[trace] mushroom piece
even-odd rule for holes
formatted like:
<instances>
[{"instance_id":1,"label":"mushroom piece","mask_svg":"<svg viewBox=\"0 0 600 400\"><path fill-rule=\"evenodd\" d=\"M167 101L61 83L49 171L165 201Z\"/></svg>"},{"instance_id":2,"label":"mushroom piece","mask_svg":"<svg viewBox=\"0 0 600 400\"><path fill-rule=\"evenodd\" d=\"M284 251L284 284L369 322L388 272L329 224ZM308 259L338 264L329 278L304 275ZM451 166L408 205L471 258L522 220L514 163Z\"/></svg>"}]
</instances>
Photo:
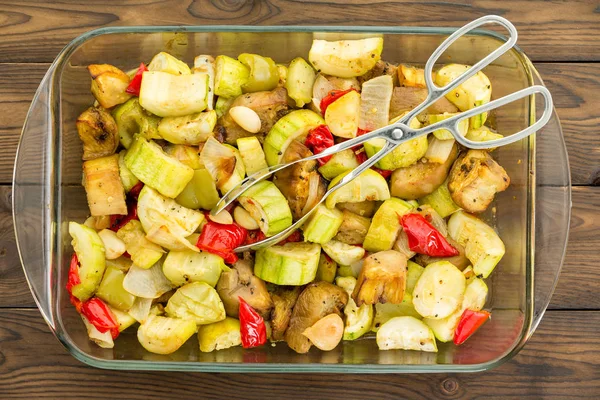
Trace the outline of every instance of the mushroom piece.
<instances>
[{"instance_id":1,"label":"mushroom piece","mask_svg":"<svg viewBox=\"0 0 600 400\"><path fill-rule=\"evenodd\" d=\"M77 119L76 123L78 134L83 144L83 160L90 160L114 154L119 144L119 138L117 125L111 114L102 108L90 107L81 114Z\"/></svg>"},{"instance_id":2,"label":"mushroom piece","mask_svg":"<svg viewBox=\"0 0 600 400\"><path fill-rule=\"evenodd\" d=\"M400 304L404 296L406 285L406 280L407 260L406 256L399 252L394 250L388 250L375 253L365 258L363 266L359 274L356 285L351 296L359 307L363 304L389 303L396 304Z\"/></svg>"},{"instance_id":3,"label":"mushroom piece","mask_svg":"<svg viewBox=\"0 0 600 400\"><path fill-rule=\"evenodd\" d=\"M390 119L397 117L404 113L413 109L424 101L427 97L428 92L426 88L410 87L395 87L393 91L390 106ZM425 114L442 114L446 112L451 113L456 113L459 111L457 107L444 97L443 97L438 100L425 111Z\"/></svg>"},{"instance_id":4,"label":"mushroom piece","mask_svg":"<svg viewBox=\"0 0 600 400\"><path fill-rule=\"evenodd\" d=\"M330 314L337 314L341 316L342 311L348 301L348 295L345 290L328 282L321 281L308 284L299 297L293 309L290 321L289 326L285 333L285 340L291 349L302 354L308 352L313 343L302 333L308 328L314 325L317 321Z\"/></svg>"},{"instance_id":5,"label":"mushroom piece","mask_svg":"<svg viewBox=\"0 0 600 400\"><path fill-rule=\"evenodd\" d=\"M498 164L489 154L487 151L479 150L471 150L462 154L454 164L450 172L448 186L449 191L454 202L466 211L473 213L479 213L485 211L489 205L493 200L496 193L504 191L510 185L510 179L503 167Z\"/></svg>"},{"instance_id":6,"label":"mushroom piece","mask_svg":"<svg viewBox=\"0 0 600 400\"><path fill-rule=\"evenodd\" d=\"M270 294L273 302L273 308L271 314L271 327L272 331L270 340L277 341L283 340L285 332L288 327L292 314L293 308L302 290L301 286L287 288L278 286L275 291Z\"/></svg>"},{"instance_id":7,"label":"mushroom piece","mask_svg":"<svg viewBox=\"0 0 600 400\"><path fill-rule=\"evenodd\" d=\"M227 315L238 318L239 309L239 297L242 298L264 318L268 318L273 304L271 297L264 282L253 274L252 267L252 261L247 259L240 259L234 265L229 272L222 272L216 287L218 293L223 303Z\"/></svg>"}]
</instances>

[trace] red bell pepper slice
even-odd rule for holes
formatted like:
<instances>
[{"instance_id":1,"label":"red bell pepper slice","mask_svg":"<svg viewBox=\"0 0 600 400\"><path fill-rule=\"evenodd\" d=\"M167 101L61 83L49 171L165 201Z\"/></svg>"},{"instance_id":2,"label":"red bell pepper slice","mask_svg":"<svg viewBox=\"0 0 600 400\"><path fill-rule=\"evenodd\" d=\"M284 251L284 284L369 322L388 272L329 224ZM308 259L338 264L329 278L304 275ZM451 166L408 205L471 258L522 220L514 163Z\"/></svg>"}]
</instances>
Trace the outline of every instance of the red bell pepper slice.
<instances>
[{"instance_id":1,"label":"red bell pepper slice","mask_svg":"<svg viewBox=\"0 0 600 400\"><path fill-rule=\"evenodd\" d=\"M80 310L81 314L85 316L92 325L93 325L102 333L110 331L112 338L115 339L119 336L119 326L115 316L105 303L98 298L95 297L83 303Z\"/></svg>"},{"instance_id":2,"label":"red bell pepper slice","mask_svg":"<svg viewBox=\"0 0 600 400\"><path fill-rule=\"evenodd\" d=\"M248 234L247 230L236 224L220 224L213 221L208 221L204 226L196 244L199 249L205 251L212 253L221 257L229 264L235 263L238 259L237 255L232 251L236 248L242 245L245 241Z\"/></svg>"},{"instance_id":3,"label":"red bell pepper slice","mask_svg":"<svg viewBox=\"0 0 600 400\"><path fill-rule=\"evenodd\" d=\"M137 201L129 201L127 205L128 213L126 216L120 215L110 215L110 230L116 232L125 225L132 220L138 220L137 211Z\"/></svg>"},{"instance_id":4,"label":"red bell pepper slice","mask_svg":"<svg viewBox=\"0 0 600 400\"><path fill-rule=\"evenodd\" d=\"M263 318L249 305L246 302L242 297L238 297L239 301L239 315L241 339L243 348L251 348L263 345L266 341L267 337L266 332L266 327Z\"/></svg>"},{"instance_id":5,"label":"red bell pepper slice","mask_svg":"<svg viewBox=\"0 0 600 400\"><path fill-rule=\"evenodd\" d=\"M131 198L137 201L140 193L143 187L144 187L144 183L140 181L137 184L132 187L127 195Z\"/></svg>"},{"instance_id":6,"label":"red bell pepper slice","mask_svg":"<svg viewBox=\"0 0 600 400\"><path fill-rule=\"evenodd\" d=\"M70 295L70 300L71 304L75 307L78 313L81 313L81 309L83 304L83 302L76 297L72 295Z\"/></svg>"},{"instance_id":7,"label":"red bell pepper slice","mask_svg":"<svg viewBox=\"0 0 600 400\"><path fill-rule=\"evenodd\" d=\"M454 248L436 228L432 225L420 214L413 213L400 216L400 222L407 235L410 250L422 254L428 255L434 257L447 257L454 256L459 254L458 250Z\"/></svg>"},{"instance_id":8,"label":"red bell pepper slice","mask_svg":"<svg viewBox=\"0 0 600 400\"><path fill-rule=\"evenodd\" d=\"M491 313L486 311L477 311L466 309L463 313L455 330L454 338L453 340L454 344L459 345L463 343L471 336L491 317Z\"/></svg>"},{"instance_id":9,"label":"red bell pepper slice","mask_svg":"<svg viewBox=\"0 0 600 400\"><path fill-rule=\"evenodd\" d=\"M144 63L140 63L140 65L134 76L131 80L127 88L126 87L126 92L135 96L139 96L141 85L142 80L143 72L148 71L148 70Z\"/></svg>"},{"instance_id":10,"label":"red bell pepper slice","mask_svg":"<svg viewBox=\"0 0 600 400\"><path fill-rule=\"evenodd\" d=\"M320 108L323 115L325 115L326 110L329 105L344 95L350 92L351 91L356 91L356 89L352 88L345 90L332 90L321 100L320 104Z\"/></svg>"},{"instance_id":11,"label":"red bell pepper slice","mask_svg":"<svg viewBox=\"0 0 600 400\"><path fill-rule=\"evenodd\" d=\"M67 292L71 293L73 287L81 283L81 280L79 274L79 262L76 253L73 253L70 264L68 275L68 280L66 286Z\"/></svg>"},{"instance_id":12,"label":"red bell pepper slice","mask_svg":"<svg viewBox=\"0 0 600 400\"><path fill-rule=\"evenodd\" d=\"M334 139L332 134L329 129L326 125L320 125L310 130L304 143L314 154L318 154L322 152L328 148L334 145ZM320 158L317 160L321 166L331 159L331 155Z\"/></svg>"}]
</instances>

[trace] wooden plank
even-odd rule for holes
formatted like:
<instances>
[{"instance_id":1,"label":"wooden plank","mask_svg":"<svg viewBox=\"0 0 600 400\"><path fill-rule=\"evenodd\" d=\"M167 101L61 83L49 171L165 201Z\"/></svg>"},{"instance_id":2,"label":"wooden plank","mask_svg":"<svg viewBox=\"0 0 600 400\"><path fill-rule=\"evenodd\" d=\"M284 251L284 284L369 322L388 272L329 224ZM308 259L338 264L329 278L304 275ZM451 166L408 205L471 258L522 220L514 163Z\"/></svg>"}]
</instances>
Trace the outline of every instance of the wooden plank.
<instances>
[{"instance_id":1,"label":"wooden plank","mask_svg":"<svg viewBox=\"0 0 600 400\"><path fill-rule=\"evenodd\" d=\"M556 291L553 296L550 308L559 309L600 309L600 298L597 294L597 289L600 285L600 271L597 267L596 258L600 244L600 239L597 234L598 228L597 211L600 207L600 187L573 187L573 212L571 224L570 239L564 266ZM10 214L10 186L0 186L0 307L31 307L35 305L25 281L18 256L13 231L12 218Z\"/></svg>"},{"instance_id":2,"label":"wooden plank","mask_svg":"<svg viewBox=\"0 0 600 400\"><path fill-rule=\"evenodd\" d=\"M109 9L104 3L76 1L63 1L59 3L49 3L37 0L21 1L13 0L0 3L0 10L4 17L0 25L0 50L6 62L50 62L69 41L87 31L106 26L129 25L335 25L416 26L460 26L473 19L489 14L501 15L512 21L519 31L519 43L534 61L564 60L577 61L600 61L600 16L596 2L589 0L557 2L514 0L499 3L491 0L444 3L433 0L416 2L412 0L388 1L365 2L360 0L317 0L309 3L280 0L237 2L184 2L173 0L149 2L137 0L123 1ZM579 51L572 51L575 45Z\"/></svg>"},{"instance_id":3,"label":"wooden plank","mask_svg":"<svg viewBox=\"0 0 600 400\"><path fill-rule=\"evenodd\" d=\"M344 374L221 374L166 372L114 371L93 369L78 362L64 350L45 324L36 310L6 309L0 311L0 343L2 350L0 369L0 397L17 399L68 398L104 399L113 397L144 400L153 398L204 399L257 399L272 398L299 399L323 399L342 398L346 400L370 398L382 399L417 398L431 399L454 398L503 398L536 399L551 396L563 398L597 398L600 381L600 339L597 334L600 324L600 311L548 312L537 331L526 346L515 359L491 371L475 374L350 375Z\"/></svg>"},{"instance_id":4,"label":"wooden plank","mask_svg":"<svg viewBox=\"0 0 600 400\"><path fill-rule=\"evenodd\" d=\"M597 133L597 127L600 123L600 110L596 103L597 95L600 91L600 77L597 72L598 64L577 64L563 63L553 64L544 63L536 65L553 94L555 103L562 125L569 153L573 183L577 185L600 185L600 137ZM31 100L37 87L49 65L45 64L26 65L22 64L0 64L0 106L3 111L0 115L0 142L4 145L0 146L0 183L9 183L12 179L14 158L21 128Z\"/></svg>"}]
</instances>

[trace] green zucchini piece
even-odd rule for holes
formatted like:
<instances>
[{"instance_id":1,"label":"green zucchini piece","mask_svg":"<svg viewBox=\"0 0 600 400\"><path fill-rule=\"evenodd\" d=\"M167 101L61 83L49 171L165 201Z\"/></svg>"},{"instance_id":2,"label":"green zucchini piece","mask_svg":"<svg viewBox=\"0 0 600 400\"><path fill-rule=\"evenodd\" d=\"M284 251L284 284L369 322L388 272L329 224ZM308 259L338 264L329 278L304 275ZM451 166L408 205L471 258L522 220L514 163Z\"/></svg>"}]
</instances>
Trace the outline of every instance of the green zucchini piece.
<instances>
[{"instance_id":1,"label":"green zucchini piece","mask_svg":"<svg viewBox=\"0 0 600 400\"><path fill-rule=\"evenodd\" d=\"M384 303L379 303L375 304L375 313L371 330L376 333L383 324L393 318L403 316L410 316L419 319L423 318L416 311L412 302L412 295L406 291L402 301L400 304Z\"/></svg>"},{"instance_id":2,"label":"green zucchini piece","mask_svg":"<svg viewBox=\"0 0 600 400\"><path fill-rule=\"evenodd\" d=\"M248 67L250 71L248 79L242 86L243 93L247 93L273 90L279 84L279 72L275 63L271 58L262 56L255 54L243 53L238 56L238 60L243 64Z\"/></svg>"},{"instance_id":3,"label":"green zucchini piece","mask_svg":"<svg viewBox=\"0 0 600 400\"><path fill-rule=\"evenodd\" d=\"M103 242L95 230L84 225L71 221L69 224L69 233L72 238L72 244L79 262L78 274L81 282L72 287L72 294L80 300L85 301L92 297L101 282L105 269L105 258Z\"/></svg>"},{"instance_id":4,"label":"green zucchini piece","mask_svg":"<svg viewBox=\"0 0 600 400\"><path fill-rule=\"evenodd\" d=\"M274 246L263 249L256 250L256 259L254 267L254 274L258 277L265 281L280 285L298 286L306 284L314 280L318 267L321 249L321 245L302 242L295 242L293 243L287 243L282 246Z\"/></svg>"},{"instance_id":5,"label":"green zucchini piece","mask_svg":"<svg viewBox=\"0 0 600 400\"><path fill-rule=\"evenodd\" d=\"M189 250L182 251L170 251L165 259L163 263L163 273L171 282L174 286L181 286L187 283L196 282L204 282L214 287L218 281L222 271L227 269L222 258L216 255L206 252L196 252Z\"/></svg>"},{"instance_id":6,"label":"green zucchini piece","mask_svg":"<svg viewBox=\"0 0 600 400\"><path fill-rule=\"evenodd\" d=\"M173 294L169 300L165 309L168 316L193 321L198 325L203 325L221 321L226 318L224 306L216 290L208 284L203 282L192 282L181 287Z\"/></svg>"},{"instance_id":7,"label":"green zucchini piece","mask_svg":"<svg viewBox=\"0 0 600 400\"><path fill-rule=\"evenodd\" d=\"M163 118L158 126L158 132L161 137L171 143L177 144L194 145L198 145L206 141L209 137L213 136L213 131L217 121L217 113L213 110L177 117L169 117Z\"/></svg>"},{"instance_id":8,"label":"green zucchini piece","mask_svg":"<svg viewBox=\"0 0 600 400\"><path fill-rule=\"evenodd\" d=\"M313 85L317 76L311 65L306 62L303 58L298 57L292 60L287 70L285 85L289 97L295 101L296 107L301 108L306 104L310 103L312 99L312 95Z\"/></svg>"},{"instance_id":9,"label":"green zucchini piece","mask_svg":"<svg viewBox=\"0 0 600 400\"><path fill-rule=\"evenodd\" d=\"M272 236L291 226L292 222L292 215L287 201L275 184L269 181L261 181L253 186L238 198L240 204L245 210L249 212L253 219L257 221L262 232L267 236Z\"/></svg>"},{"instance_id":10,"label":"green zucchini piece","mask_svg":"<svg viewBox=\"0 0 600 400\"><path fill-rule=\"evenodd\" d=\"M356 137L358 131L361 100L361 95L356 91L350 91L337 99L327 107L324 117L326 125L328 126L332 134L338 137L347 138L352 138Z\"/></svg>"},{"instance_id":11,"label":"green zucchini piece","mask_svg":"<svg viewBox=\"0 0 600 400\"><path fill-rule=\"evenodd\" d=\"M376 341L380 350L389 350L393 349L412 350L431 352L438 352L435 337L431 329L424 323L418 319L410 316L393 317L382 325L378 331Z\"/></svg>"},{"instance_id":12,"label":"green zucchini piece","mask_svg":"<svg viewBox=\"0 0 600 400\"><path fill-rule=\"evenodd\" d=\"M124 158L127 150L122 150L119 154L118 163L119 169L119 173L125 192L129 192L139 181L137 177L128 169L125 163Z\"/></svg>"},{"instance_id":13,"label":"green zucchini piece","mask_svg":"<svg viewBox=\"0 0 600 400\"><path fill-rule=\"evenodd\" d=\"M130 315L126 312L113 307L109 305L109 308L113 314L119 326L119 332L121 332L133 325L137 322L135 318Z\"/></svg>"},{"instance_id":14,"label":"green zucchini piece","mask_svg":"<svg viewBox=\"0 0 600 400\"><path fill-rule=\"evenodd\" d=\"M123 281L125 277L125 272L115 267L107 266L105 270L104 275L96 293L96 296L103 300L111 306L122 311L127 311L132 307L135 300L135 296L125 290L123 286Z\"/></svg>"},{"instance_id":15,"label":"green zucchini piece","mask_svg":"<svg viewBox=\"0 0 600 400\"><path fill-rule=\"evenodd\" d=\"M322 245L323 249L327 255L333 259L337 263L342 266L349 266L354 263L359 261L363 258L365 254L365 250L363 247L350 245L340 242L336 240L330 240Z\"/></svg>"},{"instance_id":16,"label":"green zucchini piece","mask_svg":"<svg viewBox=\"0 0 600 400\"><path fill-rule=\"evenodd\" d=\"M164 252L160 246L148 240L142 226L141 222L137 220L132 220L118 230L117 235L126 245L128 254L129 253L134 264L141 268L146 269L151 268L162 256Z\"/></svg>"},{"instance_id":17,"label":"green zucchini piece","mask_svg":"<svg viewBox=\"0 0 600 400\"><path fill-rule=\"evenodd\" d=\"M426 151L424 157L430 162L444 164L452 154L455 147L456 140L452 139L444 140L439 140L437 137L433 136L430 140Z\"/></svg>"},{"instance_id":18,"label":"green zucchini piece","mask_svg":"<svg viewBox=\"0 0 600 400\"><path fill-rule=\"evenodd\" d=\"M373 217L363 244L363 246L367 251L376 252L390 250L396 241L401 227L399 218L413 209L411 205L404 201L396 198L390 198L382 204Z\"/></svg>"},{"instance_id":19,"label":"green zucchini piece","mask_svg":"<svg viewBox=\"0 0 600 400\"><path fill-rule=\"evenodd\" d=\"M206 73L208 76L208 85L207 106L207 110L213 110L215 102L214 100L215 94L214 95L215 79L215 61L213 57L209 55L199 55L194 58L194 66L191 73Z\"/></svg>"},{"instance_id":20,"label":"green zucchini piece","mask_svg":"<svg viewBox=\"0 0 600 400\"><path fill-rule=\"evenodd\" d=\"M410 260L407 263L406 287L405 293L409 293L412 294L415 286L418 280L422 274L425 268L418 264Z\"/></svg>"},{"instance_id":21,"label":"green zucchini piece","mask_svg":"<svg viewBox=\"0 0 600 400\"><path fill-rule=\"evenodd\" d=\"M213 179L206 169L196 169L193 178L175 200L178 203L185 207L192 209L197 209L201 208L207 210L212 209L218 202L220 198L215 183Z\"/></svg>"},{"instance_id":22,"label":"green zucchini piece","mask_svg":"<svg viewBox=\"0 0 600 400\"><path fill-rule=\"evenodd\" d=\"M211 352L215 350L221 350L236 346L241 346L240 320L228 317L225 319L215 323L201 326L198 331L198 340L201 352Z\"/></svg>"},{"instance_id":23,"label":"green zucchini piece","mask_svg":"<svg viewBox=\"0 0 600 400\"><path fill-rule=\"evenodd\" d=\"M198 169L205 168L200 158L198 147L179 144L169 144L163 147L163 151L168 155L176 159L185 165L186 165L195 170Z\"/></svg>"},{"instance_id":24,"label":"green zucchini piece","mask_svg":"<svg viewBox=\"0 0 600 400\"><path fill-rule=\"evenodd\" d=\"M294 140L306 136L310 130L325 123L322 117L314 112L309 110L295 110L278 120L273 126L265 138L263 146L267 163L271 166L282 163L283 156L290 143Z\"/></svg>"},{"instance_id":25,"label":"green zucchini piece","mask_svg":"<svg viewBox=\"0 0 600 400\"><path fill-rule=\"evenodd\" d=\"M248 81L250 74L249 68L244 65L239 61L227 56L222 55L215 58L215 95L227 98L234 98L242 94L242 86Z\"/></svg>"},{"instance_id":26,"label":"green zucchini piece","mask_svg":"<svg viewBox=\"0 0 600 400\"><path fill-rule=\"evenodd\" d=\"M452 264L446 261L440 261L428 265L419 278L413 290L413 304L417 312L426 318L439 319L448 317L453 313L461 306L466 285L466 278L458 268Z\"/></svg>"},{"instance_id":27,"label":"green zucchini piece","mask_svg":"<svg viewBox=\"0 0 600 400\"><path fill-rule=\"evenodd\" d=\"M302 228L305 241L322 244L327 242L333 238L337 233L339 228L343 221L343 213L336 208L330 209L320 203L316 209Z\"/></svg>"},{"instance_id":28,"label":"green zucchini piece","mask_svg":"<svg viewBox=\"0 0 600 400\"><path fill-rule=\"evenodd\" d=\"M268 168L265 156L265 154L259 141L254 135L249 137L241 138L237 138L237 144L247 175L249 176L261 170Z\"/></svg>"},{"instance_id":29,"label":"green zucchini piece","mask_svg":"<svg viewBox=\"0 0 600 400\"><path fill-rule=\"evenodd\" d=\"M138 328L137 337L139 342L147 351L158 354L171 354L180 348L197 330L197 326L194 321L176 318L172 318L154 315L150 315Z\"/></svg>"},{"instance_id":30,"label":"green zucchini piece","mask_svg":"<svg viewBox=\"0 0 600 400\"><path fill-rule=\"evenodd\" d=\"M465 255L471 261L475 275L485 278L489 276L503 256L505 252L505 248L504 244L496 232L491 227L481 220L473 216L462 211L456 211L450 218L448 224L448 231L451 238L455 240L461 245L465 247Z\"/></svg>"},{"instance_id":31,"label":"green zucchini piece","mask_svg":"<svg viewBox=\"0 0 600 400\"><path fill-rule=\"evenodd\" d=\"M154 71L144 71L140 91L139 102L142 107L152 113L161 117L178 117L201 112L205 110L207 106L208 82L208 74L199 73L186 75L174 75L166 72Z\"/></svg>"},{"instance_id":32,"label":"green zucchini piece","mask_svg":"<svg viewBox=\"0 0 600 400\"><path fill-rule=\"evenodd\" d=\"M446 112L442 114L428 114L428 121L429 125L445 120L457 114ZM434 136L440 140L447 140L454 139L454 136L448 130L442 129L438 129L433 132ZM463 137L466 135L469 128L469 121L470 120L466 119L459 122L459 132Z\"/></svg>"},{"instance_id":33,"label":"green zucchini piece","mask_svg":"<svg viewBox=\"0 0 600 400\"><path fill-rule=\"evenodd\" d=\"M478 128L473 128L469 129L466 135L467 139L475 141L482 142L493 140L497 140L503 138L504 136L491 130L490 127L482 126Z\"/></svg>"},{"instance_id":34,"label":"green zucchini piece","mask_svg":"<svg viewBox=\"0 0 600 400\"><path fill-rule=\"evenodd\" d=\"M338 277L336 280L336 284L347 292L349 296L348 302L344 308L345 320L345 324L343 336L343 340L353 340L357 339L370 331L373 321L374 312L373 311L373 306L369 304L364 304L358 307L351 296L356 284L356 279L353 277Z\"/></svg>"},{"instance_id":35,"label":"green zucchini piece","mask_svg":"<svg viewBox=\"0 0 600 400\"><path fill-rule=\"evenodd\" d=\"M127 150L133 141L135 133L147 139L159 139L158 127L161 120L160 118L143 109L140 104L138 98L132 98L117 107L111 112L117 124L120 142Z\"/></svg>"},{"instance_id":36,"label":"green zucchini piece","mask_svg":"<svg viewBox=\"0 0 600 400\"><path fill-rule=\"evenodd\" d=\"M154 56L148 66L148 71L159 71L169 73L175 75L188 75L192 73L188 65L182 61L168 53L164 52L160 52Z\"/></svg>"},{"instance_id":37,"label":"green zucchini piece","mask_svg":"<svg viewBox=\"0 0 600 400\"><path fill-rule=\"evenodd\" d=\"M317 271L315 278L315 281L325 281L329 283L333 283L335 279L337 270L337 263L327 256L325 254L321 253L318 266Z\"/></svg>"},{"instance_id":38,"label":"green zucchini piece","mask_svg":"<svg viewBox=\"0 0 600 400\"><path fill-rule=\"evenodd\" d=\"M438 187L434 192L419 199L419 204L426 204L430 206L443 218L445 218L460 209L460 207L454 203L448 189L448 179L443 184Z\"/></svg>"},{"instance_id":39,"label":"green zucchini piece","mask_svg":"<svg viewBox=\"0 0 600 400\"><path fill-rule=\"evenodd\" d=\"M358 203L367 200L386 200L390 198L389 188L386 180L378 173L371 169L367 169L357 177L349 183L336 190L327 198L325 203L328 208L334 208L337 203L348 202ZM330 182L329 189L333 187L351 171L348 171L339 175Z\"/></svg>"},{"instance_id":40,"label":"green zucchini piece","mask_svg":"<svg viewBox=\"0 0 600 400\"><path fill-rule=\"evenodd\" d=\"M309 52L309 60L316 70L325 74L331 75L343 78L348 78L361 76L373 68L380 59L383 48L383 37L373 37L364 39L354 40L329 41L323 40L313 40L311 48Z\"/></svg>"},{"instance_id":41,"label":"green zucchini piece","mask_svg":"<svg viewBox=\"0 0 600 400\"><path fill-rule=\"evenodd\" d=\"M215 110L217 114L217 117L220 118L224 115L226 115L231 106L232 103L234 102L235 98L227 98L220 96L219 96L215 104Z\"/></svg>"},{"instance_id":42,"label":"green zucchini piece","mask_svg":"<svg viewBox=\"0 0 600 400\"><path fill-rule=\"evenodd\" d=\"M319 172L326 180L331 180L343 173L356 168L359 164L354 152L350 148L343 151L335 154L334 154L331 159L319 168Z\"/></svg>"},{"instance_id":43,"label":"green zucchini piece","mask_svg":"<svg viewBox=\"0 0 600 400\"><path fill-rule=\"evenodd\" d=\"M87 200L91 215L96 217L112 215L127 215L127 206L125 200L125 191L120 176L120 171L118 163L119 156L116 154L98 158L83 162L83 185L85 189Z\"/></svg>"},{"instance_id":44,"label":"green zucchini piece","mask_svg":"<svg viewBox=\"0 0 600 400\"><path fill-rule=\"evenodd\" d=\"M175 159L169 156L155 143L138 136L134 140L132 145L125 156L125 163L128 169L140 180L150 187L155 189L165 196L172 198L177 197L193 177L193 169L187 166Z\"/></svg>"}]
</instances>

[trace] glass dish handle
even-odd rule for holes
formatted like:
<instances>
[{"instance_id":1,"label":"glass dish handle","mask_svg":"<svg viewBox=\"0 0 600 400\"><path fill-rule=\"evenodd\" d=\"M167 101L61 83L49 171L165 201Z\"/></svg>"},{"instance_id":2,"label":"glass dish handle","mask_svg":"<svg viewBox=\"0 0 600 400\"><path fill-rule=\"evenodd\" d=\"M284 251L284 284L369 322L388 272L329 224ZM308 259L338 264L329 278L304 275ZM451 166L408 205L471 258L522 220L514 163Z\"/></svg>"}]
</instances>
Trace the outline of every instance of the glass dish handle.
<instances>
[{"instance_id":1,"label":"glass dish handle","mask_svg":"<svg viewBox=\"0 0 600 400\"><path fill-rule=\"evenodd\" d=\"M55 280L54 269L56 244L50 239L58 236L50 231L61 229L52 223L52 216L56 209L53 201L56 158L54 152L57 133L55 127L56 117L53 106L52 78L56 63L50 67L33 97L22 131L17 151L14 170L12 192L12 211L17 247L27 282L40 311L51 328L55 331L55 322L53 310L53 302Z\"/></svg>"}]
</instances>

